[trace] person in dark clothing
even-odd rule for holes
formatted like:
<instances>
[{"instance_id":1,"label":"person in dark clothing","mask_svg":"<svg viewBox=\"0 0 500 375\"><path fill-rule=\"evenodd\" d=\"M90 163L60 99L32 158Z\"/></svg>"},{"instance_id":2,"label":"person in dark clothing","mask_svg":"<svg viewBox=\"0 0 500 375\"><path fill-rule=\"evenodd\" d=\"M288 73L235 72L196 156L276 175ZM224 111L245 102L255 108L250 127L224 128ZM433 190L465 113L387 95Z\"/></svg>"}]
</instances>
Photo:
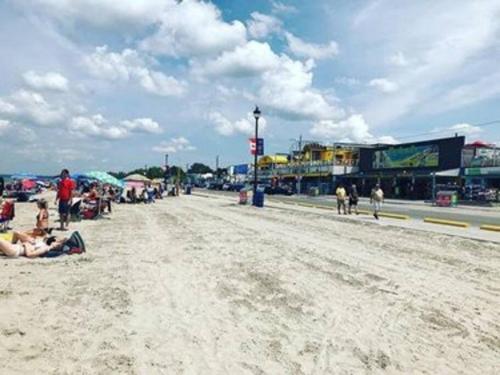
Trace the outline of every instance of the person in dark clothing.
<instances>
[{"instance_id":1,"label":"person in dark clothing","mask_svg":"<svg viewBox=\"0 0 500 375\"><path fill-rule=\"evenodd\" d=\"M4 178L0 176L0 199L3 195L3 193L5 189L5 183Z\"/></svg>"},{"instance_id":2,"label":"person in dark clothing","mask_svg":"<svg viewBox=\"0 0 500 375\"><path fill-rule=\"evenodd\" d=\"M352 212L352 207L354 207L355 214L358 215L358 208L359 196L356 185L353 184L350 190L349 195L348 213L351 214Z\"/></svg>"}]
</instances>

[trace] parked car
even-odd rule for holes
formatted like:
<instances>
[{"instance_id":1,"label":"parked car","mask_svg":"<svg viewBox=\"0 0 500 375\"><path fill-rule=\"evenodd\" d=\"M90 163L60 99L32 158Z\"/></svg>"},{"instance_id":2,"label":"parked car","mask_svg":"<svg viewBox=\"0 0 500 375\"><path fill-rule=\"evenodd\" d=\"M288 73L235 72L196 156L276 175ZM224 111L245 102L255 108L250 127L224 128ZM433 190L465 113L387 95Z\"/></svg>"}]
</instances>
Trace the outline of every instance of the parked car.
<instances>
[{"instance_id":1,"label":"parked car","mask_svg":"<svg viewBox=\"0 0 500 375\"><path fill-rule=\"evenodd\" d=\"M275 187L270 186L266 186L264 192L269 195L293 195L293 189L287 185L283 185L279 186L275 186Z\"/></svg>"},{"instance_id":2,"label":"parked car","mask_svg":"<svg viewBox=\"0 0 500 375\"><path fill-rule=\"evenodd\" d=\"M222 190L223 184L219 182L210 182L207 187L210 190Z\"/></svg>"}]
</instances>

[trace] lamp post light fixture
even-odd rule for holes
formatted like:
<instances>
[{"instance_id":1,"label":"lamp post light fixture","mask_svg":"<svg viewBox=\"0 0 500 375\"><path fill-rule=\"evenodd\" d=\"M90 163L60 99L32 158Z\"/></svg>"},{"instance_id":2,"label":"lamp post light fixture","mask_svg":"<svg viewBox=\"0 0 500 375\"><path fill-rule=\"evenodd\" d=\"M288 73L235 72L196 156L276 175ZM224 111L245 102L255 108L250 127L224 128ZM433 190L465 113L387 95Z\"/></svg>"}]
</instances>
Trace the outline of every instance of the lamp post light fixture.
<instances>
[{"instance_id":1,"label":"lamp post light fixture","mask_svg":"<svg viewBox=\"0 0 500 375\"><path fill-rule=\"evenodd\" d=\"M254 173L253 194L253 203L255 206L255 198L257 190L257 183L258 179L257 172L258 147L258 122L261 115L261 111L259 109L257 105L254 110L253 113L255 120L255 142L254 163Z\"/></svg>"}]
</instances>

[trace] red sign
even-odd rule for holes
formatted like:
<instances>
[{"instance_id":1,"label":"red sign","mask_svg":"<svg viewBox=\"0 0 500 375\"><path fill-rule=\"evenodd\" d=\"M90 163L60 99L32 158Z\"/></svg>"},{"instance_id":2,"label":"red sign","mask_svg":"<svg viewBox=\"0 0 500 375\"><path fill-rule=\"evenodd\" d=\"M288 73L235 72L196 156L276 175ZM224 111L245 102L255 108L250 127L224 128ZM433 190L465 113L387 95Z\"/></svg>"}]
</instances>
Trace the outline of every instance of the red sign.
<instances>
[{"instance_id":1,"label":"red sign","mask_svg":"<svg viewBox=\"0 0 500 375\"><path fill-rule=\"evenodd\" d=\"M250 151L251 155L264 155L264 139L262 138L258 138L256 143L255 138L251 138L249 139L250 145Z\"/></svg>"}]
</instances>

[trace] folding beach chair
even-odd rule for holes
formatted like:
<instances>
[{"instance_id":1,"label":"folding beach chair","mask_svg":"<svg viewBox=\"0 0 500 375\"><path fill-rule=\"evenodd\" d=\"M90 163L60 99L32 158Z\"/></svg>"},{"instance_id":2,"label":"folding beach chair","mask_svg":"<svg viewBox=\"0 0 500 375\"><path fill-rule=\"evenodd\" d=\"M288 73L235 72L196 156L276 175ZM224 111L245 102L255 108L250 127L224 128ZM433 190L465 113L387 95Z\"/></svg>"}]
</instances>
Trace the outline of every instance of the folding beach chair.
<instances>
[{"instance_id":1,"label":"folding beach chair","mask_svg":"<svg viewBox=\"0 0 500 375\"><path fill-rule=\"evenodd\" d=\"M8 200L3 204L2 209L0 215L0 232L3 232L7 231L9 223L14 219L15 215L15 204L12 200Z\"/></svg>"}]
</instances>

